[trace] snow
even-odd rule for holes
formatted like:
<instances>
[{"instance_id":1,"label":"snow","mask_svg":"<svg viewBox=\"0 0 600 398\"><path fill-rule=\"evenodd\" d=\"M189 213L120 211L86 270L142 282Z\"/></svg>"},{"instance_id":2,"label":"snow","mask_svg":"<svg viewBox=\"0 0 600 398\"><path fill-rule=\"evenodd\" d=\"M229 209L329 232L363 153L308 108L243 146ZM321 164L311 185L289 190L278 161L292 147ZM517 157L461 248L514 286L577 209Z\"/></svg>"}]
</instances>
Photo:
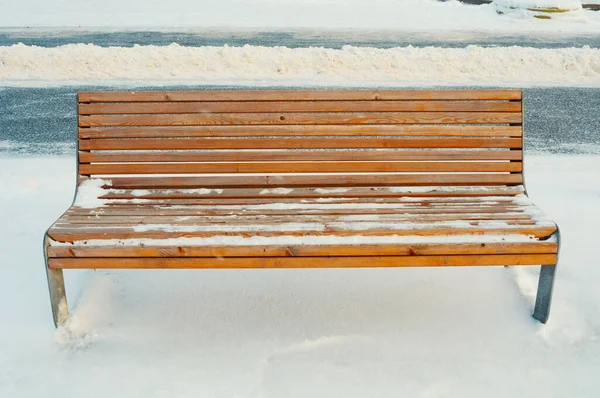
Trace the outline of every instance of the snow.
<instances>
[{"instance_id":1,"label":"snow","mask_svg":"<svg viewBox=\"0 0 600 398\"><path fill-rule=\"evenodd\" d=\"M328 189L322 188L319 188L315 189L316 192L322 194L340 193L344 193L349 191L349 189L345 188L332 188Z\"/></svg>"},{"instance_id":2,"label":"snow","mask_svg":"<svg viewBox=\"0 0 600 398\"><path fill-rule=\"evenodd\" d=\"M261 190L259 194L261 195L272 194L285 195L290 193L293 192L293 189L287 188L275 188L273 189L265 189Z\"/></svg>"},{"instance_id":3,"label":"snow","mask_svg":"<svg viewBox=\"0 0 600 398\"><path fill-rule=\"evenodd\" d=\"M519 9L536 8L540 9L557 8L563 10L582 10L582 2L578 0L494 0L494 4L501 7ZM586 0L583 1L587 4Z\"/></svg>"},{"instance_id":4,"label":"snow","mask_svg":"<svg viewBox=\"0 0 600 398\"><path fill-rule=\"evenodd\" d=\"M419 32L460 31L539 32L557 33L574 32L598 32L600 16L591 12L579 13L571 18L548 22L532 19L511 18L507 15L498 15L494 4L475 6L465 5L456 1L440 2L433 0L307 0L303 1L283 0L222 0L218 2L187 0L155 1L131 0L125 2L118 0L89 1L66 0L21 0L0 2L0 27L81 27L85 29L108 29L123 28L185 30L231 28L242 29L271 28L356 29L414 31ZM553 3L562 4L570 0L557 0Z\"/></svg>"},{"instance_id":5,"label":"snow","mask_svg":"<svg viewBox=\"0 0 600 398\"><path fill-rule=\"evenodd\" d=\"M346 46L341 49L268 47L246 45L242 47L185 47L175 44L166 46L102 47L91 44L72 44L50 48L19 44L0 48L0 85L9 86L84 84L131 85L156 83L161 85L184 84L291 85L316 85L375 86L384 84L390 86L472 85L513 86L600 86L600 49L590 47L545 49L522 47L491 47L469 46L465 48L413 47L400 47L388 49Z\"/></svg>"},{"instance_id":6,"label":"snow","mask_svg":"<svg viewBox=\"0 0 600 398\"><path fill-rule=\"evenodd\" d=\"M0 220L0 266L3 272L0 282L0 396L5 397L220 397L420 397L594 397L600 388L600 306L600 270L597 265L597 232L600 228L600 156L526 155L528 191L534 201L560 225L563 245L549 324L542 325L531 319L538 267L488 267L373 269L211 270L65 271L71 324L55 333L51 321L41 246L42 232L71 205L75 176L73 158L0 158Z\"/></svg>"},{"instance_id":7,"label":"snow","mask_svg":"<svg viewBox=\"0 0 600 398\"><path fill-rule=\"evenodd\" d=\"M198 232L203 231L226 232L264 231L324 231L325 225L318 223L280 223L278 224L250 225L181 225L159 224L151 224L137 225L132 228L137 232L158 231L157 230L169 232Z\"/></svg>"},{"instance_id":8,"label":"snow","mask_svg":"<svg viewBox=\"0 0 600 398\"><path fill-rule=\"evenodd\" d=\"M140 189L136 189L131 191L131 195L138 197L141 196L146 196L151 194L151 191L147 190Z\"/></svg>"},{"instance_id":9,"label":"snow","mask_svg":"<svg viewBox=\"0 0 600 398\"><path fill-rule=\"evenodd\" d=\"M102 207L108 200L104 199L100 199L100 197L106 195L109 191L102 187L113 185L110 180L94 179L90 179L85 181L79 186L75 200L74 205L84 208L91 208Z\"/></svg>"},{"instance_id":10,"label":"snow","mask_svg":"<svg viewBox=\"0 0 600 398\"><path fill-rule=\"evenodd\" d=\"M51 246L71 246L75 245L98 246L200 246L225 246L232 245L243 246L266 245L328 245L351 244L395 244L444 243L463 243L528 242L536 239L526 235L513 234L497 236L498 235L464 235L442 236L408 236L386 235L378 236L350 235L346 236L320 235L312 236L308 235L302 236L277 236L273 237L255 236L248 237L240 236L220 235L209 237L185 237L161 239L146 238L140 239L96 239L71 242L61 242L51 241ZM364 220L361 216L348 216L346 220L353 221ZM553 241L552 237L547 241ZM187 217L180 217L181 220Z\"/></svg>"}]
</instances>

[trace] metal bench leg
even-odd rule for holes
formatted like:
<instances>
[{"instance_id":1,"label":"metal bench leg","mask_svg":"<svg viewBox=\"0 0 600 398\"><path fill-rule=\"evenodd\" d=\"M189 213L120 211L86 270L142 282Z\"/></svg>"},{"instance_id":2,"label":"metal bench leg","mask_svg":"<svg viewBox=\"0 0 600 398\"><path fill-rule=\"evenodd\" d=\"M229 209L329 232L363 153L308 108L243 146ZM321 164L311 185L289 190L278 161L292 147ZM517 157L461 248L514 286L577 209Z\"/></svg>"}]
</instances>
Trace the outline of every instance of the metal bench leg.
<instances>
[{"instance_id":1,"label":"metal bench leg","mask_svg":"<svg viewBox=\"0 0 600 398\"><path fill-rule=\"evenodd\" d=\"M48 283L53 317L55 328L64 325L68 319L68 308L66 298L64 281L62 269L47 269Z\"/></svg>"},{"instance_id":2,"label":"metal bench leg","mask_svg":"<svg viewBox=\"0 0 600 398\"><path fill-rule=\"evenodd\" d=\"M548 321L554 284L555 275L557 264L551 264L549 265L542 265L541 268L536 299L533 316L537 320L544 324ZM556 240L558 248L556 260L558 264L561 244L560 230L557 225L557 229L552 237Z\"/></svg>"},{"instance_id":3,"label":"metal bench leg","mask_svg":"<svg viewBox=\"0 0 600 398\"><path fill-rule=\"evenodd\" d=\"M545 324L548 320L551 304L556 265L542 265L539 279L538 288L535 305L533 316L535 319Z\"/></svg>"},{"instance_id":4,"label":"metal bench leg","mask_svg":"<svg viewBox=\"0 0 600 398\"><path fill-rule=\"evenodd\" d=\"M68 319L68 310L63 273L63 269L50 269L48 266L48 257L47 253L48 247L48 238L46 234L44 241L44 252L45 262L49 292L54 325L58 328L66 323Z\"/></svg>"}]
</instances>

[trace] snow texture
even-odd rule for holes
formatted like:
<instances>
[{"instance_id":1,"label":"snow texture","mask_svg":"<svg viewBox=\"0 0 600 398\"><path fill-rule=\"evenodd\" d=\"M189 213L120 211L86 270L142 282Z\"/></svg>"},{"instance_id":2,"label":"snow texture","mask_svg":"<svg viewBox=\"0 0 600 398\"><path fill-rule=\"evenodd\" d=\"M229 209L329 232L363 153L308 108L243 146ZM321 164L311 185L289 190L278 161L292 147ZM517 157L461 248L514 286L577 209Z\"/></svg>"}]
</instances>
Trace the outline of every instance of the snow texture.
<instances>
[{"instance_id":1,"label":"snow texture","mask_svg":"<svg viewBox=\"0 0 600 398\"><path fill-rule=\"evenodd\" d=\"M18 45L0 47L0 85L38 85L53 82L57 84L134 84L158 82L162 85L176 84L231 83L240 85L261 83L298 85L313 84L317 85L338 84L367 86L385 84L389 86L424 85L499 85L600 86L600 49L587 47L544 49L521 47L491 47L469 46L465 48L414 47L410 46L387 49L345 46L341 49L268 47L246 45L242 47L185 47L175 44L167 46L101 47L90 44L72 44L50 48Z\"/></svg>"},{"instance_id":2,"label":"snow texture","mask_svg":"<svg viewBox=\"0 0 600 398\"><path fill-rule=\"evenodd\" d=\"M261 190L259 194L261 195L272 194L285 195L290 193L293 192L293 189L287 188L275 188L273 189L267 189Z\"/></svg>"},{"instance_id":3,"label":"snow texture","mask_svg":"<svg viewBox=\"0 0 600 398\"><path fill-rule=\"evenodd\" d=\"M467 5L454 1L441 2L433 0L306 0L302 1L286 0L223 0L216 2L201 0L146 1L140 0L90 0L86 1L68 0L21 0L0 2L0 27L81 27L85 29L112 29L119 27L159 30L185 30L230 28L242 29L265 28L280 29L301 28L369 30L390 30L420 32L458 31L477 32L546 32L555 34L569 32L598 32L600 28L600 16L591 12L580 12L562 16L558 20L549 22L524 17L520 13L498 15L494 4L475 6ZM575 0L509 0L513 4L541 4L555 5L572 4Z\"/></svg>"},{"instance_id":4,"label":"snow texture","mask_svg":"<svg viewBox=\"0 0 600 398\"><path fill-rule=\"evenodd\" d=\"M550 320L545 326L531 319L539 267L472 267L444 268L233 270L65 271L71 322L55 333L52 325L41 248L41 233L71 205L75 179L73 158L0 158L0 184L4 189L0 201L0 267L4 273L0 281L0 397L9 397L241 397L489 397L595 397L600 389L600 289L600 269L597 265L597 232L600 228L600 156L534 156L527 156L527 184L532 199L559 223L562 233L562 248Z\"/></svg>"},{"instance_id":5,"label":"snow texture","mask_svg":"<svg viewBox=\"0 0 600 398\"><path fill-rule=\"evenodd\" d=\"M113 185L110 180L94 179L89 179L80 184L77 193L77 197L75 198L74 205L84 208L91 208L102 207L108 200L99 198L108 193L106 189L102 187Z\"/></svg>"}]
</instances>

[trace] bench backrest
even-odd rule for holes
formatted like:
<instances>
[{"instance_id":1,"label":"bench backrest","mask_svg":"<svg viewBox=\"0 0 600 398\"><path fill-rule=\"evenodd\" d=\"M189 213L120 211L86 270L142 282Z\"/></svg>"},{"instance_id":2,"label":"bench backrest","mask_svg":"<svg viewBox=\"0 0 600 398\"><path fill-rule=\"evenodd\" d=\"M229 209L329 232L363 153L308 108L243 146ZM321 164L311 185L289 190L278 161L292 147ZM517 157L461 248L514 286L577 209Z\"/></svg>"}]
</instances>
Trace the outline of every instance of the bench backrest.
<instances>
[{"instance_id":1,"label":"bench backrest","mask_svg":"<svg viewBox=\"0 0 600 398\"><path fill-rule=\"evenodd\" d=\"M206 91L184 92L79 92L79 178L98 177L112 179L114 187L133 188L169 187L174 188L213 187L341 186L518 185L522 183L522 153L523 143L521 90L415 90L411 91L330 90L326 91Z\"/></svg>"}]
</instances>

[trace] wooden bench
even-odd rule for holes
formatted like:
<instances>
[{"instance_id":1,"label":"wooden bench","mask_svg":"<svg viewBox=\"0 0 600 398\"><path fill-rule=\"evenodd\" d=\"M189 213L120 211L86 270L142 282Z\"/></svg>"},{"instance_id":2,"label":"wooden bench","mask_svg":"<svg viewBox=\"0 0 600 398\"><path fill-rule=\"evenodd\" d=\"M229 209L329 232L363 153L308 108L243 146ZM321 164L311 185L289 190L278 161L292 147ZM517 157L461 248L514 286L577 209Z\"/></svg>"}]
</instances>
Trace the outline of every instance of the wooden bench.
<instances>
[{"instance_id":1,"label":"wooden bench","mask_svg":"<svg viewBox=\"0 0 600 398\"><path fill-rule=\"evenodd\" d=\"M542 265L533 317L544 323L548 318L559 245L558 227L535 207L526 195L523 177L522 93L518 90L360 91L323 91L84 92L78 95L78 186L74 203L45 234L45 251L50 293L55 325L64 324L68 318L62 269L362 267Z\"/></svg>"}]
</instances>

